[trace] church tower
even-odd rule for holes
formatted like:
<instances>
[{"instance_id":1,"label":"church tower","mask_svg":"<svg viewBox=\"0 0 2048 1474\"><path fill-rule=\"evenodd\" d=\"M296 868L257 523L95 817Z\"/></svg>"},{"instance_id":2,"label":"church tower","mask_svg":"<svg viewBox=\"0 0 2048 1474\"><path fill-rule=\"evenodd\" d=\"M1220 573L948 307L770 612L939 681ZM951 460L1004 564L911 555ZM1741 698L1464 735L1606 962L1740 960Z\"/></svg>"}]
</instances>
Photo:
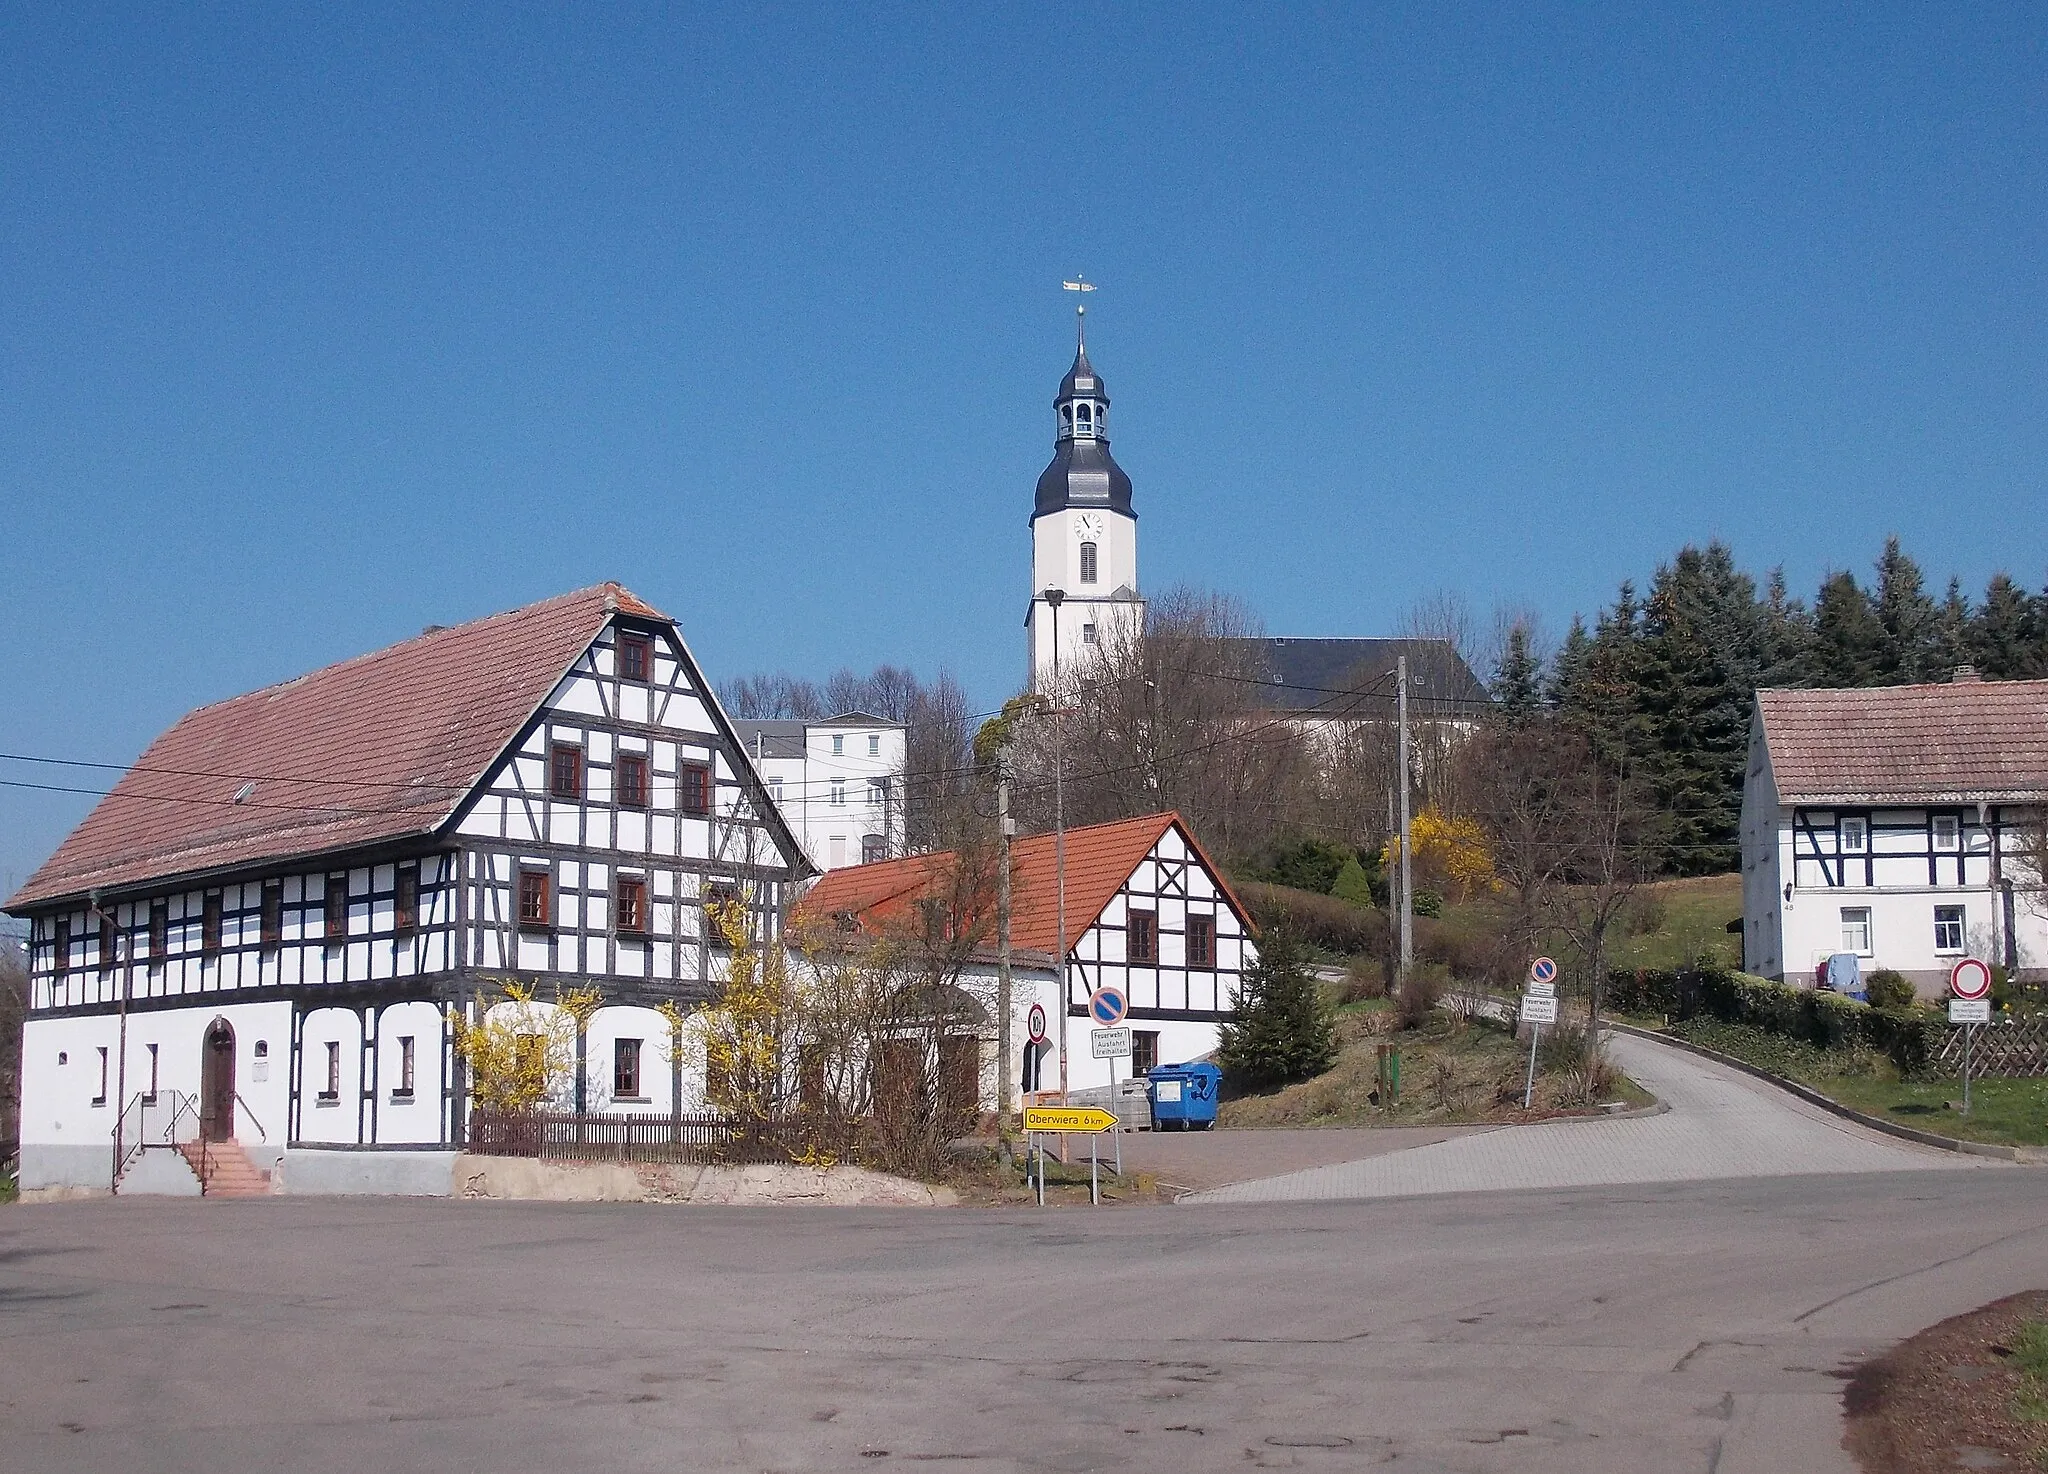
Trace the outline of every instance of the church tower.
<instances>
[{"instance_id":1,"label":"church tower","mask_svg":"<svg viewBox=\"0 0 2048 1474\"><path fill-rule=\"evenodd\" d=\"M1056 433L1054 458L1038 479L1032 519L1032 599L1026 619L1031 687L1050 686L1056 636L1061 671L1083 670L1103 650L1142 631L1145 606L1137 591L1136 524L1130 479L1111 457L1107 431L1108 392L1087 358L1084 315L1079 320L1076 357L1055 398Z\"/></svg>"}]
</instances>

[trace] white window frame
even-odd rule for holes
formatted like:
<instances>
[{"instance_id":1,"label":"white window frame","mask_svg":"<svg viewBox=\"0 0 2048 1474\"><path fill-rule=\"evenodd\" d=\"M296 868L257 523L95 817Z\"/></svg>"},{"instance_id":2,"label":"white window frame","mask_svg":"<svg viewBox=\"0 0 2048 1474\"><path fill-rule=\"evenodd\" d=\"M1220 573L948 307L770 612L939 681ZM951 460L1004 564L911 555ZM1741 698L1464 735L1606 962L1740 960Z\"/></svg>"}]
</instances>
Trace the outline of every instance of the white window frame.
<instances>
[{"instance_id":1,"label":"white window frame","mask_svg":"<svg viewBox=\"0 0 2048 1474\"><path fill-rule=\"evenodd\" d=\"M836 756L844 755L844 734L832 734L831 739L831 753Z\"/></svg>"},{"instance_id":2,"label":"white window frame","mask_svg":"<svg viewBox=\"0 0 2048 1474\"><path fill-rule=\"evenodd\" d=\"M1937 955L1954 956L1964 954L1967 940L1967 911L1965 905L1937 905L1934 909L1934 950ZM1949 925L1954 927L1954 942L1944 943L1943 932ZM1953 913L1953 920L1946 920L1943 913Z\"/></svg>"},{"instance_id":3,"label":"white window frame","mask_svg":"<svg viewBox=\"0 0 2048 1474\"><path fill-rule=\"evenodd\" d=\"M1838 822L1838 846L1841 853L1862 855L1869 853L1869 820L1860 816L1844 816Z\"/></svg>"},{"instance_id":4,"label":"white window frame","mask_svg":"<svg viewBox=\"0 0 2048 1474\"><path fill-rule=\"evenodd\" d=\"M878 734L870 734L867 739L868 745L868 756L877 758L880 754L880 738Z\"/></svg>"},{"instance_id":5,"label":"white window frame","mask_svg":"<svg viewBox=\"0 0 2048 1474\"><path fill-rule=\"evenodd\" d=\"M1934 851L1946 853L1959 852L1961 848L1961 822L1959 816L1947 815L1935 815L1931 821L1931 844Z\"/></svg>"},{"instance_id":6,"label":"white window frame","mask_svg":"<svg viewBox=\"0 0 2048 1474\"><path fill-rule=\"evenodd\" d=\"M1840 909L1841 931L1841 950L1854 953L1860 957L1874 957L1874 941L1872 917L1872 909L1868 907L1844 907ZM1855 937L1855 929L1860 929L1860 946Z\"/></svg>"},{"instance_id":7,"label":"white window frame","mask_svg":"<svg viewBox=\"0 0 2048 1474\"><path fill-rule=\"evenodd\" d=\"M1093 646L1098 645L1098 636L1097 625L1091 621L1083 624L1081 628L1082 641L1084 645Z\"/></svg>"},{"instance_id":8,"label":"white window frame","mask_svg":"<svg viewBox=\"0 0 2048 1474\"><path fill-rule=\"evenodd\" d=\"M830 787L829 804L834 807L844 807L846 799L846 780L842 777L835 777L830 780Z\"/></svg>"}]
</instances>

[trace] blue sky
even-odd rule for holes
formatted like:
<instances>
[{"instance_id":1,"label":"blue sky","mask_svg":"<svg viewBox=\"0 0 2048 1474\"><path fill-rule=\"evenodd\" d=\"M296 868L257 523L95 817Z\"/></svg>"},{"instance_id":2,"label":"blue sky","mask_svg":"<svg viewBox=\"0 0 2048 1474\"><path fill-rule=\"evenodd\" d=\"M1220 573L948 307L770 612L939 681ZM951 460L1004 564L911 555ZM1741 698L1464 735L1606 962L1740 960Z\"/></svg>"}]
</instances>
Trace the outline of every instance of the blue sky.
<instances>
[{"instance_id":1,"label":"blue sky","mask_svg":"<svg viewBox=\"0 0 2048 1474\"><path fill-rule=\"evenodd\" d=\"M126 761L183 710L416 632L613 576L676 615L714 675L894 662L953 670L990 706L1022 677L1029 491L1051 448L1050 396L1071 351L1063 275L1096 278L1090 344L1115 398L1115 452L1135 481L1145 585L1197 582L1242 596L1277 634L1383 634L1432 589L1535 606L1558 629L1690 539L1725 536L1750 568L1783 562L1796 589L1871 559L1894 531L1936 576L2043 578L2048 13L2036 7L1513 5L1493 7L498 7L9 7L0 25L0 478L10 555L0 587L0 750ZM0 882L23 878L89 801L0 788Z\"/></svg>"}]
</instances>

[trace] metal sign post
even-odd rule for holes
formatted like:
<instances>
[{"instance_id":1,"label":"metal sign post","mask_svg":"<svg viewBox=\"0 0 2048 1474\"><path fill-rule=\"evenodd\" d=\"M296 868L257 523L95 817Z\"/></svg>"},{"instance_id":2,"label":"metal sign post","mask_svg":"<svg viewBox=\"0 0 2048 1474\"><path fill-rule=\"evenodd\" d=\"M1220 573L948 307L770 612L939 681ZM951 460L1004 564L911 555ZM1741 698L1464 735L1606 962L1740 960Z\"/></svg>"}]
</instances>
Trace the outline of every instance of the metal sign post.
<instances>
[{"instance_id":1,"label":"metal sign post","mask_svg":"<svg viewBox=\"0 0 2048 1474\"><path fill-rule=\"evenodd\" d=\"M1953 966L1949 980L1951 997L1948 1007L1950 1024L1962 1026L1964 1035L1962 1115L1968 1116L1971 1110L1972 1046L1976 1027L1989 1021L1992 978L1989 966L1978 958L1963 958Z\"/></svg>"},{"instance_id":2,"label":"metal sign post","mask_svg":"<svg viewBox=\"0 0 2048 1474\"><path fill-rule=\"evenodd\" d=\"M1557 1017L1556 980L1558 970L1555 962L1547 957L1538 957L1530 965L1528 986L1521 1004L1520 1019L1532 1025L1530 1052L1525 1083L1524 1110L1529 1109L1533 1102L1533 1079L1537 1058L1541 1027L1546 1022L1554 1023Z\"/></svg>"}]
</instances>

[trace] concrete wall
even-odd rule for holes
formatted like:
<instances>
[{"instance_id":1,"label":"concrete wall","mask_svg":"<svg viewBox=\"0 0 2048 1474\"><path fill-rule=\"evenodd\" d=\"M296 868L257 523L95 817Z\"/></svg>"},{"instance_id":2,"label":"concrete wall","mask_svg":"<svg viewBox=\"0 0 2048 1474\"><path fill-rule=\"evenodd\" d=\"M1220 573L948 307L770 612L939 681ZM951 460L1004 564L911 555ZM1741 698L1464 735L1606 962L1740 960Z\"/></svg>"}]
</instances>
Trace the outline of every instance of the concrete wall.
<instances>
[{"instance_id":1,"label":"concrete wall","mask_svg":"<svg viewBox=\"0 0 2048 1474\"><path fill-rule=\"evenodd\" d=\"M358 1195L447 1196L451 1193L452 1167L457 1154L451 1151L328 1151L294 1148L283 1153L279 1169L282 1192L295 1195Z\"/></svg>"}]
</instances>

